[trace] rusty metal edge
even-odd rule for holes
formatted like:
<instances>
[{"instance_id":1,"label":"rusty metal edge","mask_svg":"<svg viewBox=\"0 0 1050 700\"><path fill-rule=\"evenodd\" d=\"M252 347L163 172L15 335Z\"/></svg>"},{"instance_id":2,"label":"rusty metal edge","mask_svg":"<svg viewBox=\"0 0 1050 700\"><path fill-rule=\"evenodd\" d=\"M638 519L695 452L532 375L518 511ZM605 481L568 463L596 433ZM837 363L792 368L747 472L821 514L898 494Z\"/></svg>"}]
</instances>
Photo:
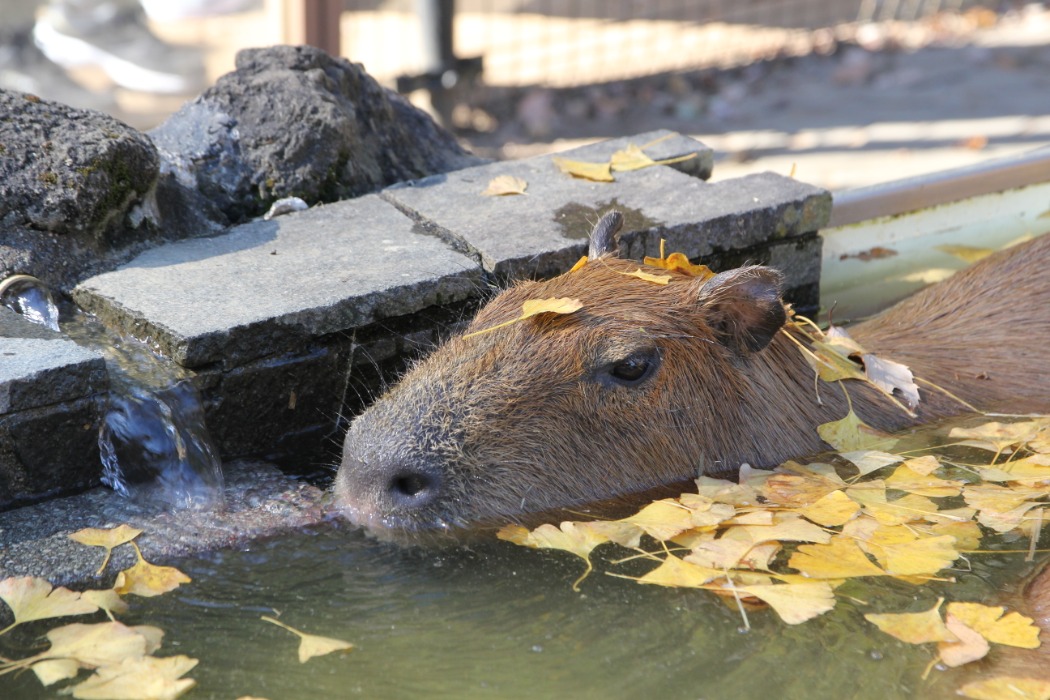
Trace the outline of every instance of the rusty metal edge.
<instances>
[{"instance_id":1,"label":"rusty metal edge","mask_svg":"<svg viewBox=\"0 0 1050 700\"><path fill-rule=\"evenodd\" d=\"M986 161L982 163L840 192L833 195L833 208L827 228L835 228L873 219L898 215L975 197L1050 181L1050 147L1042 147L1020 154Z\"/></svg>"}]
</instances>

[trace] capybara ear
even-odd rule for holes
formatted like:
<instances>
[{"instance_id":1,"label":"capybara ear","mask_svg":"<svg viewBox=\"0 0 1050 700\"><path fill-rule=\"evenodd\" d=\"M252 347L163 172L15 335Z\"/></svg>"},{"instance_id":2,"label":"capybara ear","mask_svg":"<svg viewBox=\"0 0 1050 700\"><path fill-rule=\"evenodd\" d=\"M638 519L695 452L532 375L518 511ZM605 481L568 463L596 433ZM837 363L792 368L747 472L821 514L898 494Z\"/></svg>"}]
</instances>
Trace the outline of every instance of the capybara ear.
<instances>
[{"instance_id":1,"label":"capybara ear","mask_svg":"<svg viewBox=\"0 0 1050 700\"><path fill-rule=\"evenodd\" d=\"M616 235L623 226L624 218L619 211L610 211L601 217L590 234L590 243L588 253L588 259L594 259L609 254L618 255L618 244Z\"/></svg>"},{"instance_id":2,"label":"capybara ear","mask_svg":"<svg viewBox=\"0 0 1050 700\"><path fill-rule=\"evenodd\" d=\"M783 274L773 269L761 266L749 266L718 274L704 282L697 293L701 311L720 343L741 354L760 351L767 346L775 334L786 323L786 316L781 297Z\"/></svg>"}]
</instances>

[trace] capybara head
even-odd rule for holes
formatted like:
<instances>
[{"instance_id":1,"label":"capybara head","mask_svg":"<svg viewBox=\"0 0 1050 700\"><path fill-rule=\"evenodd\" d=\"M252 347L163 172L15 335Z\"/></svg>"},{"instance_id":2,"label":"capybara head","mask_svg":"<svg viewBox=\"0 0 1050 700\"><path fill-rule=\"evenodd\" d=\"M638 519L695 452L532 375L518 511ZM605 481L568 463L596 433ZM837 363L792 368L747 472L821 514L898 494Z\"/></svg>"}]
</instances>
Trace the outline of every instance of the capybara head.
<instances>
[{"instance_id":1,"label":"capybara head","mask_svg":"<svg viewBox=\"0 0 1050 700\"><path fill-rule=\"evenodd\" d=\"M400 531L459 527L635 493L719 468L709 462L716 455L748 455L738 436L740 423L750 418L744 407L762 404L764 387L743 379L754 356L766 347L785 321L779 272L756 265L703 278L616 258L613 234L622 219L613 213L603 218L593 233L590 260L580 268L547 281L519 283L498 295L478 313L467 329L414 366L395 387L354 421L346 438L335 486L336 503L352 521L375 530ZM521 315L524 301L568 297L582 304L578 311L563 314L543 313L500 327ZM672 278L665 285L631 275L640 269Z\"/></svg>"}]
</instances>

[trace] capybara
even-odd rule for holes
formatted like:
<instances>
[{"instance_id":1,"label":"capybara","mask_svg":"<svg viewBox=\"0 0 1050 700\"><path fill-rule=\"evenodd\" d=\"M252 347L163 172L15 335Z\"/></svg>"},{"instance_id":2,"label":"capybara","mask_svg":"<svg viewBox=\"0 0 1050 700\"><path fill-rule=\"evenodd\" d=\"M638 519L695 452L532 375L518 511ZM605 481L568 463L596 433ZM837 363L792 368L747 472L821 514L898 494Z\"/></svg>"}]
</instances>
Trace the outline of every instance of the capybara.
<instances>
[{"instance_id":1,"label":"capybara","mask_svg":"<svg viewBox=\"0 0 1050 700\"><path fill-rule=\"evenodd\" d=\"M608 214L594 230L588 263L551 280L519 282L484 306L466 329L414 366L397 385L354 421L348 433L335 486L336 503L351 521L377 531L399 532L451 528L598 501L692 478L698 474L731 475L745 462L761 468L827 448L815 431L818 425L847 415L846 395L837 383L815 383L814 372L791 337L781 296L782 274L764 266L747 266L705 279L616 258L614 236L619 214ZM908 365L915 375L983 410L1046 411L1050 406L1050 235L996 254L849 330L868 352ZM866 423L887 431L969 410L963 403L920 381L920 401L913 417L865 382L845 381L854 410ZM521 315L524 301L571 297L583 306L571 314L544 313L473 336ZM673 277L665 286L629 275L639 270Z\"/></svg>"}]
</instances>

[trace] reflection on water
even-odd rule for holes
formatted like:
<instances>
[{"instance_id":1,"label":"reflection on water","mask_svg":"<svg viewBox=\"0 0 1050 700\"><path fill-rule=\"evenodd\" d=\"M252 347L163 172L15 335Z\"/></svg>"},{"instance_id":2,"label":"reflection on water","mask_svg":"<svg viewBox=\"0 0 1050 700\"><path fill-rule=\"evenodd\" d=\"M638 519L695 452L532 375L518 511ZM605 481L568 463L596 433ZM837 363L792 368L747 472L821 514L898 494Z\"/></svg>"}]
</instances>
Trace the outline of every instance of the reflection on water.
<instances>
[{"instance_id":1,"label":"reflection on water","mask_svg":"<svg viewBox=\"0 0 1050 700\"><path fill-rule=\"evenodd\" d=\"M20 314L30 321L44 326L55 331L59 331L59 310L49 290L39 279L26 275L14 275L3 280L0 284L0 303Z\"/></svg>"}]
</instances>

